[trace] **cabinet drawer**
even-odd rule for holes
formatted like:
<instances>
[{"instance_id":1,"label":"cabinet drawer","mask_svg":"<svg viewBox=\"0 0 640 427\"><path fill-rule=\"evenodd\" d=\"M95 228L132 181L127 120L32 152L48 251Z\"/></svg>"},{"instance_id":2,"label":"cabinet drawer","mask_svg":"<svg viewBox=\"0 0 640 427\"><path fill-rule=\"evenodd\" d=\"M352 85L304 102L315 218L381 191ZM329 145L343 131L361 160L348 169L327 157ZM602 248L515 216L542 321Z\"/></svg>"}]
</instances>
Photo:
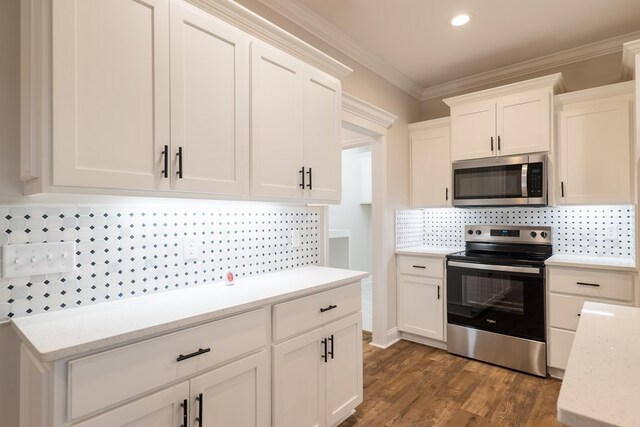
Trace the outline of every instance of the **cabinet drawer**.
<instances>
[{"instance_id":1,"label":"cabinet drawer","mask_svg":"<svg viewBox=\"0 0 640 427\"><path fill-rule=\"evenodd\" d=\"M594 298L589 298L574 296L554 294L550 294L549 302L550 306L549 319L551 327L566 329L576 331L580 317L581 310L585 302L594 302L611 303L611 301L601 300ZM622 304L618 303L618 305L629 305L627 304Z\"/></svg>"},{"instance_id":2,"label":"cabinet drawer","mask_svg":"<svg viewBox=\"0 0 640 427\"><path fill-rule=\"evenodd\" d=\"M68 362L68 392L69 418L73 420L114 405L140 394L157 388L265 346L267 341L268 312L265 308L144 341L123 347L74 360ZM200 349L210 349L210 351L178 362L177 358L181 355L188 355Z\"/></svg>"},{"instance_id":3,"label":"cabinet drawer","mask_svg":"<svg viewBox=\"0 0 640 427\"><path fill-rule=\"evenodd\" d=\"M402 256L398 256L398 270L400 274L415 275L438 278L443 278L444 274L444 260L440 258L420 257Z\"/></svg>"},{"instance_id":4,"label":"cabinet drawer","mask_svg":"<svg viewBox=\"0 0 640 427\"><path fill-rule=\"evenodd\" d=\"M312 329L361 309L361 283L357 282L349 285L333 289L280 304L274 305L274 339L278 341Z\"/></svg>"},{"instance_id":5,"label":"cabinet drawer","mask_svg":"<svg viewBox=\"0 0 640 427\"><path fill-rule=\"evenodd\" d=\"M550 367L558 368L565 370L566 368L573 342L575 337L575 333L568 331L552 328L550 328L548 347L549 345L549 359L548 363Z\"/></svg>"},{"instance_id":6,"label":"cabinet drawer","mask_svg":"<svg viewBox=\"0 0 640 427\"><path fill-rule=\"evenodd\" d=\"M631 301L633 297L633 280L632 275L623 273L606 271L557 268L549 268L549 288L551 292L560 292L599 298L612 299L624 301Z\"/></svg>"}]
</instances>

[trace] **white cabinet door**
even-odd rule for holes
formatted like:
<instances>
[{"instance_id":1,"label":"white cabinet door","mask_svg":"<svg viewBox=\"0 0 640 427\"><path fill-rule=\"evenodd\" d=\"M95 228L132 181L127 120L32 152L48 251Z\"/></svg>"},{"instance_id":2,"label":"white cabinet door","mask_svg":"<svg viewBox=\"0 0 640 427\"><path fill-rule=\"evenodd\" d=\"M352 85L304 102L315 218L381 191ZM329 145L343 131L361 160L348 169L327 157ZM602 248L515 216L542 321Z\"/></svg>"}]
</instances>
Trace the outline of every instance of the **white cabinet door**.
<instances>
[{"instance_id":1,"label":"white cabinet door","mask_svg":"<svg viewBox=\"0 0 640 427\"><path fill-rule=\"evenodd\" d=\"M303 120L304 136L304 165L308 171L307 180L308 198L319 201L340 201L341 195L341 90L340 81L308 67L305 74L304 91L304 116Z\"/></svg>"},{"instance_id":2,"label":"white cabinet door","mask_svg":"<svg viewBox=\"0 0 640 427\"><path fill-rule=\"evenodd\" d=\"M54 185L125 189L167 189L170 180L161 178L162 154L165 145L169 144L169 25L168 2L161 0L57 0L52 2L53 92L53 181Z\"/></svg>"},{"instance_id":3,"label":"white cabinet door","mask_svg":"<svg viewBox=\"0 0 640 427\"><path fill-rule=\"evenodd\" d=\"M248 427L269 426L271 421L270 412L270 369L268 352L264 351L258 353L199 376L191 380L191 425L229 426Z\"/></svg>"},{"instance_id":4,"label":"white cabinet door","mask_svg":"<svg viewBox=\"0 0 640 427\"><path fill-rule=\"evenodd\" d=\"M273 377L274 422L277 427L308 427L325 425L325 362L322 357L324 349L322 341L324 337L324 328L320 328L279 344L273 347Z\"/></svg>"},{"instance_id":5,"label":"white cabinet door","mask_svg":"<svg viewBox=\"0 0 640 427\"><path fill-rule=\"evenodd\" d=\"M252 42L251 53L252 86L251 91L252 130L251 155L252 172L251 185L251 195L283 198L303 198L304 192L300 185L302 181L301 171L303 166L303 101L304 67L301 62L282 52L258 42Z\"/></svg>"},{"instance_id":6,"label":"white cabinet door","mask_svg":"<svg viewBox=\"0 0 640 427\"><path fill-rule=\"evenodd\" d=\"M496 114L497 128L497 145L498 155L513 155L549 151L551 135L551 101L552 95L548 89L525 92L502 97L497 100Z\"/></svg>"},{"instance_id":7,"label":"white cabinet door","mask_svg":"<svg viewBox=\"0 0 640 427\"><path fill-rule=\"evenodd\" d=\"M106 413L74 425L80 427L114 427L118 426L135 427L145 427L149 426L160 427L174 427L183 424L183 418L185 409L183 405L188 403L187 399L189 395L189 382L184 382L137 400Z\"/></svg>"},{"instance_id":8,"label":"white cabinet door","mask_svg":"<svg viewBox=\"0 0 640 427\"><path fill-rule=\"evenodd\" d=\"M626 99L618 99L564 106L559 115L559 178L555 191L561 196L555 200L560 204L632 203L633 199L631 191L631 146L630 101Z\"/></svg>"},{"instance_id":9,"label":"white cabinet door","mask_svg":"<svg viewBox=\"0 0 640 427\"><path fill-rule=\"evenodd\" d=\"M444 305L442 280L438 279L405 275L398 275L398 330L438 340L444 340Z\"/></svg>"},{"instance_id":10,"label":"white cabinet door","mask_svg":"<svg viewBox=\"0 0 640 427\"><path fill-rule=\"evenodd\" d=\"M451 188L451 165L449 153L449 126L442 127L416 133L411 135L410 148L411 172L411 204L413 208L437 207L450 206L452 197Z\"/></svg>"},{"instance_id":11,"label":"white cabinet door","mask_svg":"<svg viewBox=\"0 0 640 427\"><path fill-rule=\"evenodd\" d=\"M497 142L495 139L496 113L495 103L493 100L489 100L453 107L451 109L451 161L490 157L495 156L497 151Z\"/></svg>"},{"instance_id":12,"label":"white cabinet door","mask_svg":"<svg viewBox=\"0 0 640 427\"><path fill-rule=\"evenodd\" d=\"M337 321L327 326L325 334L328 340L328 356L326 366L326 424L332 426L349 416L352 410L363 401L363 374L362 351L362 316L360 312Z\"/></svg>"},{"instance_id":13,"label":"white cabinet door","mask_svg":"<svg viewBox=\"0 0 640 427\"><path fill-rule=\"evenodd\" d=\"M249 103L249 41L248 36L198 8L181 2L170 2L171 26L171 176L175 183L174 188L181 191L237 195L244 195L248 187ZM178 148L182 148L182 169L176 164Z\"/></svg>"}]
</instances>

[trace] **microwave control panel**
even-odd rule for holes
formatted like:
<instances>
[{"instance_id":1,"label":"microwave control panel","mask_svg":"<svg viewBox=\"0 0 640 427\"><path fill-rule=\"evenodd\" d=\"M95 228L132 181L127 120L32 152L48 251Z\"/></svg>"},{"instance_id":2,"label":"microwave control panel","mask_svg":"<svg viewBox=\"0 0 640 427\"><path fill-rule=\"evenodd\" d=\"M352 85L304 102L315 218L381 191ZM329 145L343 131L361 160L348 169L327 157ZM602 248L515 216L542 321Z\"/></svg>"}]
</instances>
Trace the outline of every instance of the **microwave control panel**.
<instances>
[{"instance_id":1,"label":"microwave control panel","mask_svg":"<svg viewBox=\"0 0 640 427\"><path fill-rule=\"evenodd\" d=\"M527 183L528 193L528 197L543 197L543 163L530 163L528 169Z\"/></svg>"}]
</instances>

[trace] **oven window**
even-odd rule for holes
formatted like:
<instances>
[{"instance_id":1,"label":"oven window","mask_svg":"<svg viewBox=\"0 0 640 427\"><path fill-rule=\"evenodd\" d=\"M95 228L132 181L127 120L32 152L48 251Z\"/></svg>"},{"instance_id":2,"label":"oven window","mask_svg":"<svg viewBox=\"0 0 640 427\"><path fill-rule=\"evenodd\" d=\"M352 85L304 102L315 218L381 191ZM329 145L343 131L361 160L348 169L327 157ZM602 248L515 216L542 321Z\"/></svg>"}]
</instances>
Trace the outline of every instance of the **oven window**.
<instances>
[{"instance_id":1,"label":"oven window","mask_svg":"<svg viewBox=\"0 0 640 427\"><path fill-rule=\"evenodd\" d=\"M522 165L519 164L515 165L510 165L487 167L463 169L454 170L454 195L456 199L491 199L514 198L522 197L521 179Z\"/></svg>"},{"instance_id":2,"label":"oven window","mask_svg":"<svg viewBox=\"0 0 640 427\"><path fill-rule=\"evenodd\" d=\"M544 329L544 275L496 272L448 266L447 271L447 315L448 323L524 338L543 341L545 336Z\"/></svg>"}]
</instances>

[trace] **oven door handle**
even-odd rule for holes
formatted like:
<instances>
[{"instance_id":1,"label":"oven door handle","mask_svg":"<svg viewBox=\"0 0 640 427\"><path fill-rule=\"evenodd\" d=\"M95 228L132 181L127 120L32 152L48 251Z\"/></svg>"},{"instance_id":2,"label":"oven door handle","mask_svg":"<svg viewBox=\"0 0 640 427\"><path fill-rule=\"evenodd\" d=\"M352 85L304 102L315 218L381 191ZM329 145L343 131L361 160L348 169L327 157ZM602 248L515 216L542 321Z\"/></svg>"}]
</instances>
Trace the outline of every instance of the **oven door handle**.
<instances>
[{"instance_id":1,"label":"oven door handle","mask_svg":"<svg viewBox=\"0 0 640 427\"><path fill-rule=\"evenodd\" d=\"M482 270L494 272L508 272L519 273L536 274L540 274L540 268L531 267L511 266L498 265L480 264L453 261L449 261L447 266L465 268L478 270Z\"/></svg>"}]
</instances>

